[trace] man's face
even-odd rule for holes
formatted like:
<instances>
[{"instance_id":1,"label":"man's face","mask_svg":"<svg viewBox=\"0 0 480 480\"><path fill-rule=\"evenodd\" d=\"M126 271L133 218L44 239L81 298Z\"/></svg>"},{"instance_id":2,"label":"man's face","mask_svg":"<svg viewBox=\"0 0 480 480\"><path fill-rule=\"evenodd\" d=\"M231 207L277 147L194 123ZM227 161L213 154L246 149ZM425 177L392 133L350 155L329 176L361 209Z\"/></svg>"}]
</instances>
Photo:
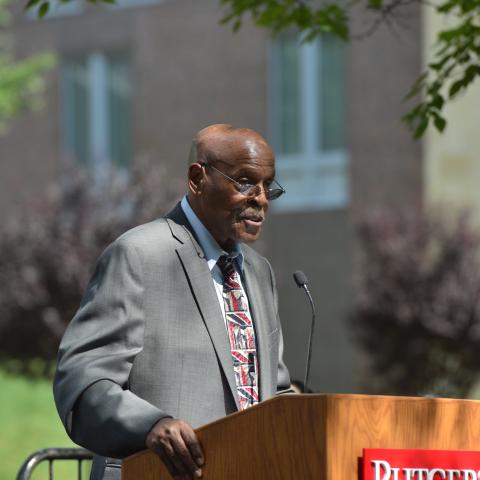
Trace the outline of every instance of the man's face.
<instances>
[{"instance_id":1,"label":"man's face","mask_svg":"<svg viewBox=\"0 0 480 480\"><path fill-rule=\"evenodd\" d=\"M228 251L236 241L249 243L254 241L259 237L268 207L268 201L263 190L270 186L275 174L273 154L267 145L255 145L255 148L246 149L229 158L221 159L208 163L241 184L248 183L262 187L261 193L255 197L249 197L239 192L236 185L213 168L203 165L203 187L200 199L200 210L199 215L201 220L221 247Z\"/></svg>"}]
</instances>

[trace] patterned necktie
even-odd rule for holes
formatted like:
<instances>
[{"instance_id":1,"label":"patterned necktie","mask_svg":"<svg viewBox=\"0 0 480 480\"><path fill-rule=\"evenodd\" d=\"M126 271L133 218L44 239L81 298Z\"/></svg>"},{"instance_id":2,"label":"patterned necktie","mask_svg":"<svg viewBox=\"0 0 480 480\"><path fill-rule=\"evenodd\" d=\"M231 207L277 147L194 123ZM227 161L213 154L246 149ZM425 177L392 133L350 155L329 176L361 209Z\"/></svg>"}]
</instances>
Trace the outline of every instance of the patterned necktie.
<instances>
[{"instance_id":1,"label":"patterned necktie","mask_svg":"<svg viewBox=\"0 0 480 480\"><path fill-rule=\"evenodd\" d=\"M232 258L224 255L219 258L217 263L223 275L223 295L228 335L232 356L241 410L258 403L258 367L255 334L246 296L240 282L239 276L234 267Z\"/></svg>"}]
</instances>

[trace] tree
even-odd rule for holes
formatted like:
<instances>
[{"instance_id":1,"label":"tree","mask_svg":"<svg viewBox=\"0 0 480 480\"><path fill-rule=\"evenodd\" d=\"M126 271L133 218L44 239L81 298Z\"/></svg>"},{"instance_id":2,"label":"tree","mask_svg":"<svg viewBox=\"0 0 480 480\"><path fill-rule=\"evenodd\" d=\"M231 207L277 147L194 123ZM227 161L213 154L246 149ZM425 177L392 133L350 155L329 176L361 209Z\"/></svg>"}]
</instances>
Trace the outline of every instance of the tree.
<instances>
[{"instance_id":1,"label":"tree","mask_svg":"<svg viewBox=\"0 0 480 480\"><path fill-rule=\"evenodd\" d=\"M357 340L364 349L374 375L370 375L366 387L376 393L405 394L411 395L430 394L466 398L478 377L480 362L478 351L480 347L480 233L465 212L449 222L435 214L411 210L403 213L386 210L363 216L357 224L357 232L362 254L357 282L357 296L351 320L351 327Z\"/></svg>"},{"instance_id":2,"label":"tree","mask_svg":"<svg viewBox=\"0 0 480 480\"><path fill-rule=\"evenodd\" d=\"M430 7L448 19L452 27L442 30L438 34L432 62L426 68L411 88L407 98L420 99L404 117L415 138L421 137L431 123L440 132L446 128L446 120L443 113L445 105L467 90L470 85L480 77L480 0L441 0ZM257 26L269 29L275 34L293 28L301 34L305 41L310 41L324 33L331 33L346 41L352 38L349 19L352 9L358 6L358 2L344 3L340 1L300 0L218 0L225 9L225 14L221 22L232 25L234 30L241 28L244 17L249 14ZM366 34L371 34L382 22L391 23L400 9L413 3L424 3L424 0L365 0L364 8L376 15ZM37 8L40 18L48 13L53 0L28 0L26 8ZM116 0L83 0L90 3L103 3L114 4ZM60 0L61 3L68 3L73 0Z\"/></svg>"},{"instance_id":3,"label":"tree","mask_svg":"<svg viewBox=\"0 0 480 480\"><path fill-rule=\"evenodd\" d=\"M19 373L35 375L48 375L57 353L59 342L67 325L77 309L96 260L104 248L123 232L136 225L150 221L166 211L179 197L180 185L168 179L160 168L141 162L136 162L126 182L121 172L112 171L110 177L100 188L87 172L72 167L66 170L58 182L24 204L20 211L0 227L0 347L0 360L2 368Z\"/></svg>"},{"instance_id":4,"label":"tree","mask_svg":"<svg viewBox=\"0 0 480 480\"><path fill-rule=\"evenodd\" d=\"M421 137L431 122L439 132L445 130L446 120L443 114L445 104L464 92L480 75L480 0L442 0L437 4L431 6L440 14L448 18L453 26L438 33L432 62L415 82L407 96L408 99L420 97L420 101L405 115L404 119L412 131L415 138ZM349 13L357 2L347 4L309 0L219 0L228 10L222 21L226 23L232 23L234 30L240 28L245 14L250 13L257 26L268 28L277 33L293 27L301 33L307 42L324 33L331 33L345 40L350 40ZM371 34L383 22L390 23L395 20L395 15L402 7L414 3L423 3L423 0L366 0L364 8L376 14L372 24L365 34Z\"/></svg>"},{"instance_id":5,"label":"tree","mask_svg":"<svg viewBox=\"0 0 480 480\"><path fill-rule=\"evenodd\" d=\"M12 47L10 39L5 31L11 20L8 8L9 0L0 0L0 119L0 131L5 130L9 121L17 114L24 111L33 110L41 106L41 95L45 86L43 75L47 70L53 66L54 60L52 55L47 54L35 55L20 61L13 60L11 51Z\"/></svg>"}]
</instances>

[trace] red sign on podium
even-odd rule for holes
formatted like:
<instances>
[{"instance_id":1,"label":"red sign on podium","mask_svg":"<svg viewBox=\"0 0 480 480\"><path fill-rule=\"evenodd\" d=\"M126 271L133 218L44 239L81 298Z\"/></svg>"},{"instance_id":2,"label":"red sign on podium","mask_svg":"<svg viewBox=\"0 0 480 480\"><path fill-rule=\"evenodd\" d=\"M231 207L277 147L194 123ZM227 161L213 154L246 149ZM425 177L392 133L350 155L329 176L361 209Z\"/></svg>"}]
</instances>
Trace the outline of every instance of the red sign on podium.
<instances>
[{"instance_id":1,"label":"red sign on podium","mask_svg":"<svg viewBox=\"0 0 480 480\"><path fill-rule=\"evenodd\" d=\"M480 480L480 452L468 451L434 450L406 449L363 449L363 480Z\"/></svg>"}]
</instances>

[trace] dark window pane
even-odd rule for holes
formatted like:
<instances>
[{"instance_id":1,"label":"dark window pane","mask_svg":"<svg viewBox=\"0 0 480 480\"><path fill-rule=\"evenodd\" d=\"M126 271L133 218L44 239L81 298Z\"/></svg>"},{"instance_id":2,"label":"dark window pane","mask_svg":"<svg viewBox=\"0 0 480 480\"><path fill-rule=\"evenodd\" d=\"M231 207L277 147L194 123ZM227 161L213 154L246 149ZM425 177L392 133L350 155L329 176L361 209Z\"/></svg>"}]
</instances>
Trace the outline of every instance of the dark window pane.
<instances>
[{"instance_id":1,"label":"dark window pane","mask_svg":"<svg viewBox=\"0 0 480 480\"><path fill-rule=\"evenodd\" d=\"M343 149L345 146L345 46L344 42L331 35L324 35L321 40L319 50L319 75L321 88L319 94L320 130L320 137L321 141L320 150L324 151L338 149Z\"/></svg>"},{"instance_id":2,"label":"dark window pane","mask_svg":"<svg viewBox=\"0 0 480 480\"><path fill-rule=\"evenodd\" d=\"M112 55L101 54L101 62L104 66L104 80L99 81L98 70L92 68L91 56L65 58L62 67L62 140L65 153L79 162L92 167L95 161L107 161L106 166L111 163L121 168L128 169L132 158L131 125L131 81L129 61L125 55L117 54ZM105 147L101 153L100 158L89 158L96 157L91 133L95 124L98 128L95 132L102 132L100 144ZM94 120L90 107L94 98L100 98L105 100L95 103L97 116Z\"/></svg>"},{"instance_id":3,"label":"dark window pane","mask_svg":"<svg viewBox=\"0 0 480 480\"><path fill-rule=\"evenodd\" d=\"M108 102L109 110L108 114L109 128L109 143L110 157L113 163L119 167L128 169L132 155L131 128L131 96L129 63L126 57L121 55L117 55L109 57L108 70Z\"/></svg>"},{"instance_id":4,"label":"dark window pane","mask_svg":"<svg viewBox=\"0 0 480 480\"><path fill-rule=\"evenodd\" d=\"M281 36L274 42L273 51L272 85L273 89L272 108L273 143L277 153L282 154L300 153L301 148L300 136L301 126L301 111L299 67L300 59L300 50L298 41L293 36Z\"/></svg>"},{"instance_id":5,"label":"dark window pane","mask_svg":"<svg viewBox=\"0 0 480 480\"><path fill-rule=\"evenodd\" d=\"M71 58L66 60L63 65L61 72L62 80L62 125L63 147L67 155L85 165L89 164L89 138L88 119L89 115L88 106L88 91L89 79L85 59L75 59Z\"/></svg>"}]
</instances>

